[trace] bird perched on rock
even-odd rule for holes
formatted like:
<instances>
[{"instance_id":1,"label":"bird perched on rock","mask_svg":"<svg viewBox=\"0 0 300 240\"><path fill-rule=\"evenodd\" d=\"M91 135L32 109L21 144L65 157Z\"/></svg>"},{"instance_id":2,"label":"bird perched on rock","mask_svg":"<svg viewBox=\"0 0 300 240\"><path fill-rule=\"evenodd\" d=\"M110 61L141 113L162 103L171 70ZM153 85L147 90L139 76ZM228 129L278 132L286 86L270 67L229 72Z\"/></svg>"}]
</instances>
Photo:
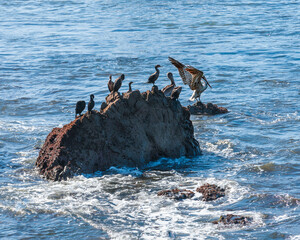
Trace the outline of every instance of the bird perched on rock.
<instances>
[{"instance_id":1,"label":"bird perched on rock","mask_svg":"<svg viewBox=\"0 0 300 240\"><path fill-rule=\"evenodd\" d=\"M172 84L165 86L162 90L162 91L166 97L170 97L171 94L173 90L176 85L174 80L173 75L170 71L169 73L168 71L167 76L170 79L171 83Z\"/></svg>"},{"instance_id":2,"label":"bird perched on rock","mask_svg":"<svg viewBox=\"0 0 300 240\"><path fill-rule=\"evenodd\" d=\"M148 79L148 82L146 83L153 83L154 86L155 81L158 79L159 75L160 72L158 68L162 66L159 65L157 65L155 66L156 72L151 75Z\"/></svg>"},{"instance_id":3,"label":"bird perched on rock","mask_svg":"<svg viewBox=\"0 0 300 240\"><path fill-rule=\"evenodd\" d=\"M132 90L131 86L133 82L131 82L133 81L129 82L129 88L128 92L132 92Z\"/></svg>"},{"instance_id":4,"label":"bird perched on rock","mask_svg":"<svg viewBox=\"0 0 300 240\"><path fill-rule=\"evenodd\" d=\"M111 93L113 90L114 84L112 80L112 75L109 75L108 88Z\"/></svg>"},{"instance_id":5,"label":"bird perched on rock","mask_svg":"<svg viewBox=\"0 0 300 240\"><path fill-rule=\"evenodd\" d=\"M182 79L184 84L189 85L190 89L194 91L190 99L188 100L192 101L197 100L197 102L200 101L200 97L202 92L204 92L207 88L207 84L211 89L211 87L206 78L205 77L203 72L191 66L186 66L173 58L169 57L169 61L178 69L179 75L180 75ZM201 79L201 78L204 80L204 84L202 84Z\"/></svg>"},{"instance_id":6,"label":"bird perched on rock","mask_svg":"<svg viewBox=\"0 0 300 240\"><path fill-rule=\"evenodd\" d=\"M75 114L75 120L77 116L78 113L81 117L81 112L85 109L86 105L86 102L84 101L79 101L76 103Z\"/></svg>"},{"instance_id":7,"label":"bird perched on rock","mask_svg":"<svg viewBox=\"0 0 300 240\"><path fill-rule=\"evenodd\" d=\"M171 98L177 100L178 99L182 89L182 87L178 86L180 87L174 87L174 89L173 89L171 94Z\"/></svg>"},{"instance_id":8,"label":"bird perched on rock","mask_svg":"<svg viewBox=\"0 0 300 240\"><path fill-rule=\"evenodd\" d=\"M118 91L121 87L122 86L122 82L125 78L125 76L123 73L120 77L115 80L113 87L113 92L118 92Z\"/></svg>"},{"instance_id":9,"label":"bird perched on rock","mask_svg":"<svg viewBox=\"0 0 300 240\"><path fill-rule=\"evenodd\" d=\"M88 104L88 112L91 113L92 109L93 109L95 104L94 101L94 96L92 93L90 96L90 100Z\"/></svg>"},{"instance_id":10,"label":"bird perched on rock","mask_svg":"<svg viewBox=\"0 0 300 240\"><path fill-rule=\"evenodd\" d=\"M211 87L210 85L203 74L203 72L195 68L190 66L191 67L187 67L186 70L187 71L192 75L192 81L190 87L193 91L194 90L193 94L190 99L192 101L193 101L198 98L197 102L201 102L200 99L201 93L205 91L209 85L210 89ZM201 79L201 78L205 80L204 81L202 84Z\"/></svg>"}]
</instances>

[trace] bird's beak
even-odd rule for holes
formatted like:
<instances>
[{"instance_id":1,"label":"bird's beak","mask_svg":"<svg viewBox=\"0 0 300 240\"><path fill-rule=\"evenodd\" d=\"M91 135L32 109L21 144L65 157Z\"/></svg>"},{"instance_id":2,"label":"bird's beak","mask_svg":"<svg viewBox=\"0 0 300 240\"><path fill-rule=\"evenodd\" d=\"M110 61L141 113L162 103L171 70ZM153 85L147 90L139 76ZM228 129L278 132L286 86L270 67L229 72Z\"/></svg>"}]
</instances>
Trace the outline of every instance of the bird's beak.
<instances>
[{"instance_id":1,"label":"bird's beak","mask_svg":"<svg viewBox=\"0 0 300 240\"><path fill-rule=\"evenodd\" d=\"M207 80L204 75L202 77L206 82L209 86L211 88L212 88L208 81Z\"/></svg>"}]
</instances>

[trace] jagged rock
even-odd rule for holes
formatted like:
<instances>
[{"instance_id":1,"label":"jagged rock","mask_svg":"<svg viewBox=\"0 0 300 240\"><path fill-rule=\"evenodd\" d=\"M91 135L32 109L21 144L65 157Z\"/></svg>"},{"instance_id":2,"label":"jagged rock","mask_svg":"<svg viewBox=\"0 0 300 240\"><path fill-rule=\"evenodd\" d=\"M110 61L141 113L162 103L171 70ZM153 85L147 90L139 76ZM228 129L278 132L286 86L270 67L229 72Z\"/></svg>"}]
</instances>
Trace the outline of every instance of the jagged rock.
<instances>
[{"instance_id":1,"label":"jagged rock","mask_svg":"<svg viewBox=\"0 0 300 240\"><path fill-rule=\"evenodd\" d=\"M37 158L36 165L39 170L47 179L58 180L65 179L74 175L74 173L92 173L99 170L105 170L112 166L128 166L137 167L142 166L150 161L163 157L172 158L176 158L182 156L195 156L200 154L199 144L194 137L194 129L190 118L190 114L187 108L181 106L180 102L166 97L155 85L151 91L140 93L138 90L127 93L122 96L118 93L111 93L106 98L106 103L101 105L101 112L95 111L90 114L84 114L61 128L54 128L47 138Z\"/></svg>"},{"instance_id":2,"label":"jagged rock","mask_svg":"<svg viewBox=\"0 0 300 240\"><path fill-rule=\"evenodd\" d=\"M208 184L209 183L202 185L203 186L197 188L196 191L202 193L202 200L205 201L210 201L215 200L221 197L224 197L225 195L225 189L221 188L214 184Z\"/></svg>"},{"instance_id":3,"label":"jagged rock","mask_svg":"<svg viewBox=\"0 0 300 240\"><path fill-rule=\"evenodd\" d=\"M225 216L221 216L220 219L212 222L213 224L217 224L221 223L225 225L234 224L246 225L251 223L253 220L253 218L249 217L242 216L238 215L228 214Z\"/></svg>"},{"instance_id":4,"label":"jagged rock","mask_svg":"<svg viewBox=\"0 0 300 240\"><path fill-rule=\"evenodd\" d=\"M157 193L158 196L165 196L172 199L179 200L190 198L192 198L194 196L194 192L190 191L191 190L182 189L174 188L176 189L167 190L163 190Z\"/></svg>"},{"instance_id":5,"label":"jagged rock","mask_svg":"<svg viewBox=\"0 0 300 240\"><path fill-rule=\"evenodd\" d=\"M215 104L209 103L205 104L201 102L197 102L192 105L187 106L191 114L196 115L214 115L219 114L228 113L228 111L227 109L223 107L219 107Z\"/></svg>"}]
</instances>

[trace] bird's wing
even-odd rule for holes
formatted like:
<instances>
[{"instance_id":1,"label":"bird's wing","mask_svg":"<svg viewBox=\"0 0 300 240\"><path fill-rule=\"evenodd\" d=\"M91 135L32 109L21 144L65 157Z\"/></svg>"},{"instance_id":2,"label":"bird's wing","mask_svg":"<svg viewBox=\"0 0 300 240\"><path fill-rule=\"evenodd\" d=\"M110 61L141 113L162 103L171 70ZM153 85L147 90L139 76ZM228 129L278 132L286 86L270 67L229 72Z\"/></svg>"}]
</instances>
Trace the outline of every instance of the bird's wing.
<instances>
[{"instance_id":1,"label":"bird's wing","mask_svg":"<svg viewBox=\"0 0 300 240\"><path fill-rule=\"evenodd\" d=\"M163 92L165 96L169 97L171 94L175 86L176 85L168 85L162 89L162 93Z\"/></svg>"},{"instance_id":2,"label":"bird's wing","mask_svg":"<svg viewBox=\"0 0 300 240\"><path fill-rule=\"evenodd\" d=\"M174 98L179 98L180 92L181 94L182 87L180 86L178 87L174 87L174 89L173 89L171 94L171 98L176 97Z\"/></svg>"},{"instance_id":3,"label":"bird's wing","mask_svg":"<svg viewBox=\"0 0 300 240\"><path fill-rule=\"evenodd\" d=\"M151 74L148 79L148 83L153 83L154 79L155 81L156 76L156 72L152 74Z\"/></svg>"},{"instance_id":4,"label":"bird's wing","mask_svg":"<svg viewBox=\"0 0 300 240\"><path fill-rule=\"evenodd\" d=\"M187 66L186 68L186 72L187 70L192 76L192 77L196 76L200 76L200 79L203 75L203 72L191 66Z\"/></svg>"},{"instance_id":5,"label":"bird's wing","mask_svg":"<svg viewBox=\"0 0 300 240\"><path fill-rule=\"evenodd\" d=\"M114 83L115 83L121 79L121 76L119 77L116 79L115 79Z\"/></svg>"},{"instance_id":6,"label":"bird's wing","mask_svg":"<svg viewBox=\"0 0 300 240\"><path fill-rule=\"evenodd\" d=\"M182 80L185 85L190 85L191 80L192 82L192 77L190 73L185 70L186 68L186 66L173 58L170 57L168 58L171 63L177 68L180 76L181 76Z\"/></svg>"},{"instance_id":7,"label":"bird's wing","mask_svg":"<svg viewBox=\"0 0 300 240\"><path fill-rule=\"evenodd\" d=\"M199 89L197 88L202 87L201 79L203 75L203 72L191 66L188 66L186 69L186 71L190 73L192 77L192 80L189 86L191 86L189 87L193 90Z\"/></svg>"},{"instance_id":8,"label":"bird's wing","mask_svg":"<svg viewBox=\"0 0 300 240\"><path fill-rule=\"evenodd\" d=\"M174 87L173 91L176 91L180 94L182 90L182 87L180 86L178 87Z\"/></svg>"}]
</instances>

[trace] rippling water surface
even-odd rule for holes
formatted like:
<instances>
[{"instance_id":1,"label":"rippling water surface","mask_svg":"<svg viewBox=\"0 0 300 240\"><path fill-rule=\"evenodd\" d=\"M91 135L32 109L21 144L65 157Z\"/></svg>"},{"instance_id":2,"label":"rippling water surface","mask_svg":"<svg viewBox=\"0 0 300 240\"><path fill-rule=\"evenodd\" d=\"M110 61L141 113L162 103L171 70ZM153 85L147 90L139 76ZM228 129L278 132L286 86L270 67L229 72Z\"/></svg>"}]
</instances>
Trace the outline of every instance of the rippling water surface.
<instances>
[{"instance_id":1,"label":"rippling water surface","mask_svg":"<svg viewBox=\"0 0 300 240\"><path fill-rule=\"evenodd\" d=\"M300 99L300 56L299 1L192 1L94 1L90 0L66 1L21 1L0 1L0 173L0 238L21 239L209 239L300 239L300 176ZM52 127L62 126L74 119L74 106L77 100L88 100L91 93L95 94L97 110L108 93L106 83L110 73L115 77L121 73L127 74L122 91L127 91L127 83L132 80L134 89L146 90L151 87L145 83L157 63L162 65L158 86L162 87L168 83L166 73L172 70L177 84L181 81L176 70L167 60L168 55L199 68L204 71L213 88L206 91L202 96L202 101L215 103L228 108L231 113L210 117L192 116L196 135L204 154L192 159L161 159L151 163L142 169L114 168L91 175L78 176L65 182L49 182L41 178L33 167L39 150ZM197 195L191 200L175 201L155 196L159 190L177 187L193 190L206 182L215 183L226 188L227 196L214 202L202 202ZM221 227L210 223L222 215L231 213L251 216L255 220L248 226ZM179 99L184 106L192 92L185 85Z\"/></svg>"}]
</instances>

